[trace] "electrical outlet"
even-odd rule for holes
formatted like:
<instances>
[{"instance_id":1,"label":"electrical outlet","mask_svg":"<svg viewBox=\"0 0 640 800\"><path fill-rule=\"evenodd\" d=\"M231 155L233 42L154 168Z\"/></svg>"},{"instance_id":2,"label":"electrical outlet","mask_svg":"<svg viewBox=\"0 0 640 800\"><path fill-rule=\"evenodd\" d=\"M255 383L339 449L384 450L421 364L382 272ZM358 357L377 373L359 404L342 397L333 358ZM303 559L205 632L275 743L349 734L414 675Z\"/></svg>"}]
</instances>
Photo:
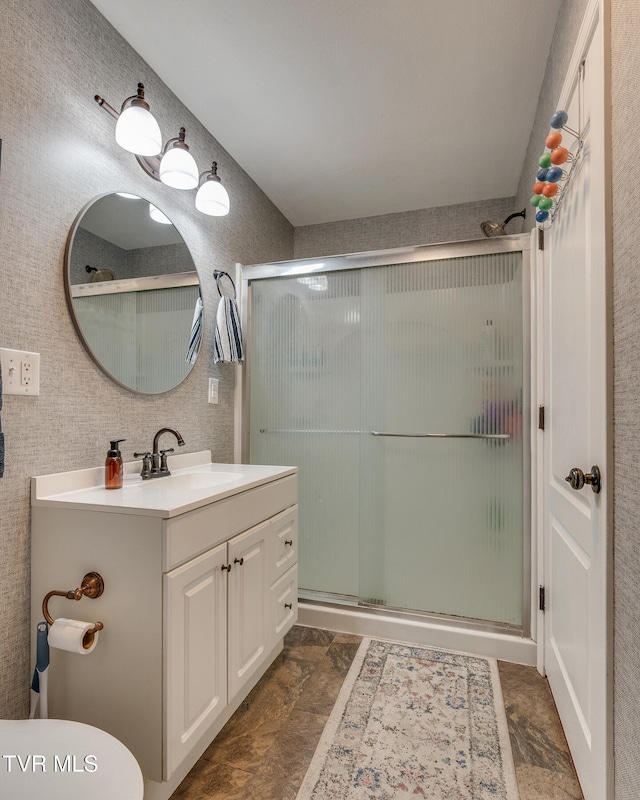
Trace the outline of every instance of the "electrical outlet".
<instances>
[{"instance_id":1,"label":"electrical outlet","mask_svg":"<svg viewBox=\"0 0 640 800\"><path fill-rule=\"evenodd\" d=\"M39 375L40 355L36 353L14 350L6 348L0 348L0 364L2 371L2 390L5 395L21 395L34 396L39 395Z\"/></svg>"},{"instance_id":2,"label":"electrical outlet","mask_svg":"<svg viewBox=\"0 0 640 800\"><path fill-rule=\"evenodd\" d=\"M213 378L209 378L208 397L208 403L213 404L218 404L218 379Z\"/></svg>"},{"instance_id":3,"label":"electrical outlet","mask_svg":"<svg viewBox=\"0 0 640 800\"><path fill-rule=\"evenodd\" d=\"M21 361L21 386L27 387L32 385L33 371L33 363L30 357L24 357Z\"/></svg>"}]
</instances>

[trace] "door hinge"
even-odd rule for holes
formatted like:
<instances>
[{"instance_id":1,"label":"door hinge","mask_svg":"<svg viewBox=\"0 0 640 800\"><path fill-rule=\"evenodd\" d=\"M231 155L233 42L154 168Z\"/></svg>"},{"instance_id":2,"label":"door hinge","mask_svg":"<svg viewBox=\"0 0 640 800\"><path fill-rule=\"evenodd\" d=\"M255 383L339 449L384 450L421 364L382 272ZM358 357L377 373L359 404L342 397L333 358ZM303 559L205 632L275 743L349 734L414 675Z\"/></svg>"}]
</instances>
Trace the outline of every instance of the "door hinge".
<instances>
[{"instance_id":1,"label":"door hinge","mask_svg":"<svg viewBox=\"0 0 640 800\"><path fill-rule=\"evenodd\" d=\"M544 229L540 228L538 228L538 248L540 251L544 251L545 247L544 246Z\"/></svg>"},{"instance_id":2,"label":"door hinge","mask_svg":"<svg viewBox=\"0 0 640 800\"><path fill-rule=\"evenodd\" d=\"M546 609L545 590L545 586L539 586L539 610L544 612Z\"/></svg>"},{"instance_id":3,"label":"door hinge","mask_svg":"<svg viewBox=\"0 0 640 800\"><path fill-rule=\"evenodd\" d=\"M540 405L538 411L538 430L545 430L545 407L542 405Z\"/></svg>"}]
</instances>

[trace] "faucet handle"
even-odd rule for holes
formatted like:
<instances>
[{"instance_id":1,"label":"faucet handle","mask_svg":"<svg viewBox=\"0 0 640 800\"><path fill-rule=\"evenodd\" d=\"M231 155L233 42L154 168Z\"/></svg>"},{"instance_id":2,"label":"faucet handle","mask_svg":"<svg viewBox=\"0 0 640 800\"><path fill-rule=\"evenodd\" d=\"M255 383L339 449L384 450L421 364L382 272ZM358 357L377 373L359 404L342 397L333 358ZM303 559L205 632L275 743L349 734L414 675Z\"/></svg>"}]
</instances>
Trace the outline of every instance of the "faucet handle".
<instances>
[{"instance_id":1,"label":"faucet handle","mask_svg":"<svg viewBox=\"0 0 640 800\"><path fill-rule=\"evenodd\" d=\"M169 448L165 449L161 449L159 452L161 457L160 462L160 475L169 475L170 473L167 463L167 453L171 453L174 452L174 448Z\"/></svg>"},{"instance_id":2,"label":"faucet handle","mask_svg":"<svg viewBox=\"0 0 640 800\"><path fill-rule=\"evenodd\" d=\"M148 451L139 453L134 452L134 458L142 457L142 467L140 475L143 480L150 478L151 474L151 453Z\"/></svg>"}]
</instances>

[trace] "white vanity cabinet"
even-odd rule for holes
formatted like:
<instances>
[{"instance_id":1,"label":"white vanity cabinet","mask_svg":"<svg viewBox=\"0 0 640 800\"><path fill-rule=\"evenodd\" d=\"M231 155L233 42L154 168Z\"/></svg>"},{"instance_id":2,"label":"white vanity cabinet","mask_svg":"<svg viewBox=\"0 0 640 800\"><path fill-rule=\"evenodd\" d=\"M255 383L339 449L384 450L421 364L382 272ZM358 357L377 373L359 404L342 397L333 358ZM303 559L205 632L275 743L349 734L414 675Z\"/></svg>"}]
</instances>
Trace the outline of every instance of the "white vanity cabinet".
<instances>
[{"instance_id":1,"label":"white vanity cabinet","mask_svg":"<svg viewBox=\"0 0 640 800\"><path fill-rule=\"evenodd\" d=\"M106 587L101 598L76 602L53 597L49 609L53 617L69 617L105 623L95 650L86 656L51 649L49 716L76 720L98 726L120 739L137 757L145 777L145 800L166 800L281 650L283 637L297 618L297 478L295 468L244 468L250 475L209 495L166 491L160 484L115 492L94 487L74 492L34 477L32 520L32 601L34 626L42 617L42 599L51 589L75 589L89 570L101 573Z\"/></svg>"},{"instance_id":2,"label":"white vanity cabinet","mask_svg":"<svg viewBox=\"0 0 640 800\"><path fill-rule=\"evenodd\" d=\"M246 695L246 687L257 674L261 675L267 657L293 624L297 615L297 507L293 506L165 574L166 635L165 658L167 697L167 738L165 766L166 781L193 745L229 704ZM286 546L281 540L283 534L291 544ZM282 547L288 548L283 561ZM279 577L284 566L287 572Z\"/></svg>"}]
</instances>

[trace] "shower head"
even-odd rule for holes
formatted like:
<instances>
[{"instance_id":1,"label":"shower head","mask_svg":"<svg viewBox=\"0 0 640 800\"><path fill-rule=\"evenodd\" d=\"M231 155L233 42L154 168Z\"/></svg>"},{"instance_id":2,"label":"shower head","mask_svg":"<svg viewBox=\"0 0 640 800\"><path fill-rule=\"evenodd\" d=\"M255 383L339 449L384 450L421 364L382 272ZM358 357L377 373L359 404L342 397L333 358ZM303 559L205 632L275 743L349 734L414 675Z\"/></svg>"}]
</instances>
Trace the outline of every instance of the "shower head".
<instances>
[{"instance_id":1,"label":"shower head","mask_svg":"<svg viewBox=\"0 0 640 800\"><path fill-rule=\"evenodd\" d=\"M100 269L86 265L85 269L87 273L93 273L91 278L91 282L95 282L113 280L116 278L112 270L106 269Z\"/></svg>"},{"instance_id":2,"label":"shower head","mask_svg":"<svg viewBox=\"0 0 640 800\"><path fill-rule=\"evenodd\" d=\"M515 217L521 217L526 218L526 208L521 211L522 212L513 213L506 218L503 223L498 223L491 221L486 221L481 223L481 228L484 234L488 237L506 235L505 227L509 221Z\"/></svg>"}]
</instances>

